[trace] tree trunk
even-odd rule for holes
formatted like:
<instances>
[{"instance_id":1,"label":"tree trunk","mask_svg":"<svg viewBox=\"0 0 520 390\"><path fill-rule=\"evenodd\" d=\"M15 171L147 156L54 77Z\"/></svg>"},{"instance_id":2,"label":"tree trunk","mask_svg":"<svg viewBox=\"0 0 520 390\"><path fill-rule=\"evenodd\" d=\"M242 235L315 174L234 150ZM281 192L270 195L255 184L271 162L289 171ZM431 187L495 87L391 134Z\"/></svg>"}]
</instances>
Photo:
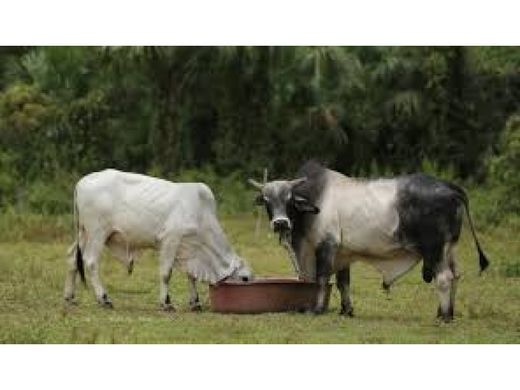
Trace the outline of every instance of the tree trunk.
<instances>
[{"instance_id":1,"label":"tree trunk","mask_svg":"<svg viewBox=\"0 0 520 390\"><path fill-rule=\"evenodd\" d=\"M169 58L162 58L155 48L151 48L149 60L149 67L152 79L156 81L158 112L158 117L157 126L151 137L151 142L154 152L154 166L160 169L162 174L170 174L178 169L179 155L178 106L179 84L177 78L177 70Z\"/></svg>"}]
</instances>

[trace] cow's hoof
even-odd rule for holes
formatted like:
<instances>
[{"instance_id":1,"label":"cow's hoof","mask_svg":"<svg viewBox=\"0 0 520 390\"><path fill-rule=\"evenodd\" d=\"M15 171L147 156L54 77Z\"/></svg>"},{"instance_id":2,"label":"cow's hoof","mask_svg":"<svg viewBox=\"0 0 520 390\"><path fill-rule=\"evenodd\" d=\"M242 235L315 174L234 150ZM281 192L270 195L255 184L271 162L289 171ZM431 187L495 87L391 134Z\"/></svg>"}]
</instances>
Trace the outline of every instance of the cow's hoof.
<instances>
[{"instance_id":1,"label":"cow's hoof","mask_svg":"<svg viewBox=\"0 0 520 390\"><path fill-rule=\"evenodd\" d=\"M100 304L103 308L109 309L113 309L113 304L111 300L107 298L108 299L104 299Z\"/></svg>"},{"instance_id":2,"label":"cow's hoof","mask_svg":"<svg viewBox=\"0 0 520 390\"><path fill-rule=\"evenodd\" d=\"M447 313L443 313L440 307L439 307L437 311L437 319L445 323L449 323L453 321L454 318L453 311L451 308Z\"/></svg>"},{"instance_id":3,"label":"cow's hoof","mask_svg":"<svg viewBox=\"0 0 520 390\"><path fill-rule=\"evenodd\" d=\"M169 303L164 303L160 305L160 309L165 312L175 312L175 309L173 305Z\"/></svg>"},{"instance_id":4,"label":"cow's hoof","mask_svg":"<svg viewBox=\"0 0 520 390\"><path fill-rule=\"evenodd\" d=\"M105 301L99 302L99 305L104 308L109 309L113 309L113 304L112 302L108 300L109 301Z\"/></svg>"},{"instance_id":5,"label":"cow's hoof","mask_svg":"<svg viewBox=\"0 0 520 390\"><path fill-rule=\"evenodd\" d=\"M77 302L73 296L71 297L66 297L64 298L64 302L66 306L76 306L77 304Z\"/></svg>"},{"instance_id":6,"label":"cow's hoof","mask_svg":"<svg viewBox=\"0 0 520 390\"><path fill-rule=\"evenodd\" d=\"M312 313L316 315L320 315L325 313L325 308L323 307L315 307L312 311Z\"/></svg>"},{"instance_id":7,"label":"cow's hoof","mask_svg":"<svg viewBox=\"0 0 520 390\"><path fill-rule=\"evenodd\" d=\"M449 323L453 322L453 317L448 315L444 315L446 316L438 316L437 319L443 323Z\"/></svg>"},{"instance_id":8,"label":"cow's hoof","mask_svg":"<svg viewBox=\"0 0 520 390\"><path fill-rule=\"evenodd\" d=\"M98 301L100 305L104 308L111 309L113 309L113 304L111 300L106 293L98 300Z\"/></svg>"},{"instance_id":9,"label":"cow's hoof","mask_svg":"<svg viewBox=\"0 0 520 390\"><path fill-rule=\"evenodd\" d=\"M353 310L353 308L352 307L348 307L342 306L342 307L339 313L340 315L350 317L354 317Z\"/></svg>"}]
</instances>

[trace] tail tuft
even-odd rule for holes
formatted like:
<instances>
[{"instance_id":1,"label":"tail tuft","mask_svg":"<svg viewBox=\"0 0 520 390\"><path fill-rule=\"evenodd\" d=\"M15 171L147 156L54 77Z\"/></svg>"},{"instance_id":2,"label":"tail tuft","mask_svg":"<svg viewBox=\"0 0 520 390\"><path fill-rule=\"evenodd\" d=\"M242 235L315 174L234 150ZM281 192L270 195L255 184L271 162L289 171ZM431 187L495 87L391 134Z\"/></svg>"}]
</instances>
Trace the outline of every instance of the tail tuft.
<instances>
[{"instance_id":1,"label":"tail tuft","mask_svg":"<svg viewBox=\"0 0 520 390\"><path fill-rule=\"evenodd\" d=\"M479 256L479 260L480 270L481 274L489 265L489 262L483 251L482 251L480 247L478 248Z\"/></svg>"},{"instance_id":2,"label":"tail tuft","mask_svg":"<svg viewBox=\"0 0 520 390\"><path fill-rule=\"evenodd\" d=\"M86 285L86 281L84 267L84 263L82 253L80 248L78 243L78 245L76 245L76 266L83 284Z\"/></svg>"},{"instance_id":3,"label":"tail tuft","mask_svg":"<svg viewBox=\"0 0 520 390\"><path fill-rule=\"evenodd\" d=\"M464 190L456 185L451 184L450 187L456 191L458 195L464 206L470 227L479 255L479 259L480 273L482 273L489 265L489 261L485 255L482 249L476 234L475 228L469 210L469 200Z\"/></svg>"},{"instance_id":4,"label":"tail tuft","mask_svg":"<svg viewBox=\"0 0 520 390\"><path fill-rule=\"evenodd\" d=\"M427 283L431 283L431 282L433 279L433 271L431 267L429 265L423 264L422 273L423 280Z\"/></svg>"}]
</instances>

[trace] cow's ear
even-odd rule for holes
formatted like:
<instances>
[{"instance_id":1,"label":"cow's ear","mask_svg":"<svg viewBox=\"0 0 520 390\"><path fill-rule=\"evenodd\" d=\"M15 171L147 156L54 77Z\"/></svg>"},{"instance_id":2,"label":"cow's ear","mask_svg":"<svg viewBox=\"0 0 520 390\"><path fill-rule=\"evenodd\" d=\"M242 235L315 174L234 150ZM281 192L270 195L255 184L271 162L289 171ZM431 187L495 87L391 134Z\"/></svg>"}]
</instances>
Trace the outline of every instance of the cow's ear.
<instances>
[{"instance_id":1,"label":"cow's ear","mask_svg":"<svg viewBox=\"0 0 520 390\"><path fill-rule=\"evenodd\" d=\"M297 211L301 212L306 213L318 214L321 210L316 206L311 203L305 198L301 196L295 195L293 197L293 202L295 207Z\"/></svg>"},{"instance_id":2,"label":"cow's ear","mask_svg":"<svg viewBox=\"0 0 520 390\"><path fill-rule=\"evenodd\" d=\"M254 204L258 206L261 206L265 204L265 199L263 194L261 193L258 195L257 195L254 201Z\"/></svg>"}]
</instances>

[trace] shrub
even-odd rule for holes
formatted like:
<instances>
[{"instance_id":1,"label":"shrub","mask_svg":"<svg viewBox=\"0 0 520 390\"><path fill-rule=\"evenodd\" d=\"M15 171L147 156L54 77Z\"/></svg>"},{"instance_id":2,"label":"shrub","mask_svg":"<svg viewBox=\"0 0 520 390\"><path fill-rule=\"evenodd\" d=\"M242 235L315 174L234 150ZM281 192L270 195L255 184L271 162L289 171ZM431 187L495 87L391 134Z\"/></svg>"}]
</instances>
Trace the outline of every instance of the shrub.
<instances>
[{"instance_id":1,"label":"shrub","mask_svg":"<svg viewBox=\"0 0 520 390\"><path fill-rule=\"evenodd\" d=\"M59 171L52 175L41 176L36 180L25 185L23 189L23 195L19 201L19 211L23 211L28 212L46 215L54 215L71 214L73 209L73 189L78 179L78 175Z\"/></svg>"},{"instance_id":2,"label":"shrub","mask_svg":"<svg viewBox=\"0 0 520 390\"><path fill-rule=\"evenodd\" d=\"M15 201L17 189L17 176L14 172L14 163L15 157L12 153L6 152L0 152L0 207L5 207L6 205L14 203Z\"/></svg>"},{"instance_id":3,"label":"shrub","mask_svg":"<svg viewBox=\"0 0 520 390\"><path fill-rule=\"evenodd\" d=\"M202 182L208 185L214 193L216 199L219 212L226 215L245 212L253 210L253 191L249 189L246 183L246 176L239 172L232 172L225 176L218 175L212 166L206 166L200 169L195 169L183 170L169 179L175 182Z\"/></svg>"},{"instance_id":4,"label":"shrub","mask_svg":"<svg viewBox=\"0 0 520 390\"><path fill-rule=\"evenodd\" d=\"M520 211L520 173L519 169L520 165L520 114L516 114L509 119L503 132L499 146L498 154L492 157L488 162L488 169L491 184L497 192L499 200L498 205L498 210L502 215L508 213L514 213L518 214Z\"/></svg>"},{"instance_id":5,"label":"shrub","mask_svg":"<svg viewBox=\"0 0 520 390\"><path fill-rule=\"evenodd\" d=\"M433 160L427 159L429 158L424 158L421 162L420 171L427 174L431 175L444 180L455 182L457 181L455 171L453 167L449 167L445 169L441 169L438 163Z\"/></svg>"},{"instance_id":6,"label":"shrub","mask_svg":"<svg viewBox=\"0 0 520 390\"><path fill-rule=\"evenodd\" d=\"M33 183L28 187L26 200L30 211L49 215L66 214L72 212L73 199L72 190L69 186L57 180L49 182L39 181Z\"/></svg>"}]
</instances>

